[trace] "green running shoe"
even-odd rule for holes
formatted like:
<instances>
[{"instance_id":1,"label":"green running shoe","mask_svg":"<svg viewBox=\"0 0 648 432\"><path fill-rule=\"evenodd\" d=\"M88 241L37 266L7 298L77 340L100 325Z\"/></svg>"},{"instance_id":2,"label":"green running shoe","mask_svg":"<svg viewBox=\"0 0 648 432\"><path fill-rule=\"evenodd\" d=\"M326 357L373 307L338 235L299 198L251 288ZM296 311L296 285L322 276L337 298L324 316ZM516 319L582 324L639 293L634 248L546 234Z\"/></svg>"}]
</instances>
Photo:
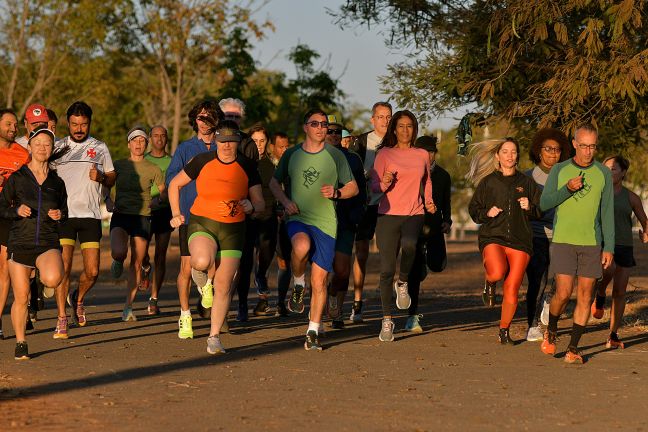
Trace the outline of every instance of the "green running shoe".
<instances>
[{"instance_id":1,"label":"green running shoe","mask_svg":"<svg viewBox=\"0 0 648 432\"><path fill-rule=\"evenodd\" d=\"M191 314L185 316L181 315L178 322L179 327L178 336L181 339L193 339L192 320Z\"/></svg>"}]
</instances>

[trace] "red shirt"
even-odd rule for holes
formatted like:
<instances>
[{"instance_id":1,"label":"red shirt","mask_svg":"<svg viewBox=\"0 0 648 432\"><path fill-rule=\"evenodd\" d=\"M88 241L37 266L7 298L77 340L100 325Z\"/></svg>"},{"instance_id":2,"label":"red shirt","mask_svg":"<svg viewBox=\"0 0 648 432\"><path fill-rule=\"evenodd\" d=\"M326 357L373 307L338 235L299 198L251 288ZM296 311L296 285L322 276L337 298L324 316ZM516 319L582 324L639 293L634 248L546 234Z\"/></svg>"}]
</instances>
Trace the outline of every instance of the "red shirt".
<instances>
[{"instance_id":1,"label":"red shirt","mask_svg":"<svg viewBox=\"0 0 648 432\"><path fill-rule=\"evenodd\" d=\"M0 149L0 192L9 176L19 169L23 165L29 162L30 158L29 152L22 146L14 142L7 148Z\"/></svg>"}]
</instances>

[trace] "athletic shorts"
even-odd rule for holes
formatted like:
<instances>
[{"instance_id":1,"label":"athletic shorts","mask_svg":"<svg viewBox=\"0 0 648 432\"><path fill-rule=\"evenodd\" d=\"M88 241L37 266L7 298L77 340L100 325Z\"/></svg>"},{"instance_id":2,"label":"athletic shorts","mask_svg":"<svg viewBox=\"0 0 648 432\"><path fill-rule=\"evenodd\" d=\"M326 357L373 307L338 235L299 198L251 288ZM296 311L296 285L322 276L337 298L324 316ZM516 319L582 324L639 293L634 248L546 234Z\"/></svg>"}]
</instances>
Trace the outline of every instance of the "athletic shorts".
<instances>
[{"instance_id":1,"label":"athletic shorts","mask_svg":"<svg viewBox=\"0 0 648 432\"><path fill-rule=\"evenodd\" d=\"M190 256L188 245L188 235L187 233L188 229L188 225L184 224L179 227L179 241L180 255L184 257Z\"/></svg>"},{"instance_id":2,"label":"athletic shorts","mask_svg":"<svg viewBox=\"0 0 648 432\"><path fill-rule=\"evenodd\" d=\"M99 248L99 243L102 236L102 228L100 219L90 218L70 218L59 225L59 232L60 244L63 246L74 246L78 238L80 244L82 249L91 248Z\"/></svg>"},{"instance_id":3,"label":"athletic shorts","mask_svg":"<svg viewBox=\"0 0 648 432\"><path fill-rule=\"evenodd\" d=\"M17 263L28 267L35 268L37 258L42 254L48 251L53 249L61 251L61 246L54 246L52 247L39 247L32 249L24 249L13 251L15 250L8 250L8 259L13 261Z\"/></svg>"},{"instance_id":4,"label":"athletic shorts","mask_svg":"<svg viewBox=\"0 0 648 432\"><path fill-rule=\"evenodd\" d=\"M116 228L120 228L127 232L130 237L141 237L149 240L151 229L151 222L148 216L135 215L118 213L113 213L110 225L110 231Z\"/></svg>"},{"instance_id":5,"label":"athletic shorts","mask_svg":"<svg viewBox=\"0 0 648 432\"><path fill-rule=\"evenodd\" d=\"M187 231L188 235L188 242L191 242L192 238L199 236L205 236L213 239L217 245L217 257L226 257L241 258L243 249L245 244L246 222L244 221L232 223L226 223L215 221L211 219L191 214Z\"/></svg>"},{"instance_id":6,"label":"athletic shorts","mask_svg":"<svg viewBox=\"0 0 648 432\"><path fill-rule=\"evenodd\" d=\"M370 241L374 236L377 224L378 209L378 205L372 205L368 206L363 218L362 222L358 226L358 230L355 237L355 241L359 241L363 240Z\"/></svg>"},{"instance_id":7,"label":"athletic shorts","mask_svg":"<svg viewBox=\"0 0 648 432\"><path fill-rule=\"evenodd\" d=\"M285 261L289 262L291 257L292 247L291 240L288 234L286 226L286 222L282 219L279 224L278 233L278 239L276 247L276 251L277 257Z\"/></svg>"},{"instance_id":8,"label":"athletic shorts","mask_svg":"<svg viewBox=\"0 0 648 432\"><path fill-rule=\"evenodd\" d=\"M354 243L356 236L356 231L351 229L341 228L338 225L337 235L336 233L335 251L343 254L351 256L352 254Z\"/></svg>"},{"instance_id":9,"label":"athletic shorts","mask_svg":"<svg viewBox=\"0 0 648 432\"><path fill-rule=\"evenodd\" d=\"M333 263L335 251L335 238L328 235L323 232L318 228L314 226L305 224L299 221L288 221L286 227L290 240L298 233L304 233L308 235L311 240L311 247L309 255L309 260L328 272L332 272Z\"/></svg>"},{"instance_id":10,"label":"athletic shorts","mask_svg":"<svg viewBox=\"0 0 648 432\"><path fill-rule=\"evenodd\" d=\"M150 237L156 234L162 234L171 232L175 229L170 225L170 220L172 219L172 215L170 207L162 207L162 208L152 211L150 218Z\"/></svg>"},{"instance_id":11,"label":"athletic shorts","mask_svg":"<svg viewBox=\"0 0 648 432\"><path fill-rule=\"evenodd\" d=\"M550 247L550 260L549 275L561 274L574 276L578 276L596 279L602 277L601 246L581 246L559 243L552 243Z\"/></svg>"},{"instance_id":12,"label":"athletic shorts","mask_svg":"<svg viewBox=\"0 0 648 432\"><path fill-rule=\"evenodd\" d=\"M6 247L8 243L9 233L12 224L12 220L1 218L0 219L0 245Z\"/></svg>"},{"instance_id":13,"label":"athletic shorts","mask_svg":"<svg viewBox=\"0 0 648 432\"><path fill-rule=\"evenodd\" d=\"M628 268L636 266L636 262L634 258L633 251L633 246L615 245L614 258L614 262L619 266Z\"/></svg>"}]
</instances>

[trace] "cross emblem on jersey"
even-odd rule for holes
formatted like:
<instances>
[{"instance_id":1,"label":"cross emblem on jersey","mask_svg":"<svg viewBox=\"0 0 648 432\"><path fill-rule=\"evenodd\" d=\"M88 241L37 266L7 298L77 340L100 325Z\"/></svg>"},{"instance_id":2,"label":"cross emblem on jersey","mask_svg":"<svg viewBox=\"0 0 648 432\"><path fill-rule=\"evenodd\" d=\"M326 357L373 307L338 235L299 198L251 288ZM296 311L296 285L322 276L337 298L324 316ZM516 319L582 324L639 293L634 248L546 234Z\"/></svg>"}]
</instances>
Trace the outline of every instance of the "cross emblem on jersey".
<instances>
[{"instance_id":1,"label":"cross emblem on jersey","mask_svg":"<svg viewBox=\"0 0 648 432\"><path fill-rule=\"evenodd\" d=\"M94 148L91 148L87 150L87 156L92 159L94 159L97 154Z\"/></svg>"}]
</instances>

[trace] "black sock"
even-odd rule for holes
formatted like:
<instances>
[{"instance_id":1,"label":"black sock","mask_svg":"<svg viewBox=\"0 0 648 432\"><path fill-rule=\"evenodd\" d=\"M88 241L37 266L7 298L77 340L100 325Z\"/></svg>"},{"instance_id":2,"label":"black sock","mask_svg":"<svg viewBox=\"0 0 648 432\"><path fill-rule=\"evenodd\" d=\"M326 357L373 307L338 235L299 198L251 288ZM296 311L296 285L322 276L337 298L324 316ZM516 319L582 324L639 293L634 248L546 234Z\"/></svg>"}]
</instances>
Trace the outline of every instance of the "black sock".
<instances>
[{"instance_id":1,"label":"black sock","mask_svg":"<svg viewBox=\"0 0 648 432\"><path fill-rule=\"evenodd\" d=\"M559 316L555 316L550 313L549 315L548 330L554 333L556 333L559 319Z\"/></svg>"},{"instance_id":2,"label":"black sock","mask_svg":"<svg viewBox=\"0 0 648 432\"><path fill-rule=\"evenodd\" d=\"M354 301L353 306L354 311L357 313L361 312L362 308L362 301Z\"/></svg>"},{"instance_id":3,"label":"black sock","mask_svg":"<svg viewBox=\"0 0 648 432\"><path fill-rule=\"evenodd\" d=\"M575 351L577 347L581 337L585 330L585 326L582 326L574 323L572 328L571 339L569 344L569 348Z\"/></svg>"},{"instance_id":4,"label":"black sock","mask_svg":"<svg viewBox=\"0 0 648 432\"><path fill-rule=\"evenodd\" d=\"M618 336L616 332L610 332L610 339L614 341L617 341L618 343L619 339Z\"/></svg>"},{"instance_id":5,"label":"black sock","mask_svg":"<svg viewBox=\"0 0 648 432\"><path fill-rule=\"evenodd\" d=\"M597 293L595 302L596 304L596 308L599 309L603 309L605 304L606 296L599 296Z\"/></svg>"}]
</instances>

